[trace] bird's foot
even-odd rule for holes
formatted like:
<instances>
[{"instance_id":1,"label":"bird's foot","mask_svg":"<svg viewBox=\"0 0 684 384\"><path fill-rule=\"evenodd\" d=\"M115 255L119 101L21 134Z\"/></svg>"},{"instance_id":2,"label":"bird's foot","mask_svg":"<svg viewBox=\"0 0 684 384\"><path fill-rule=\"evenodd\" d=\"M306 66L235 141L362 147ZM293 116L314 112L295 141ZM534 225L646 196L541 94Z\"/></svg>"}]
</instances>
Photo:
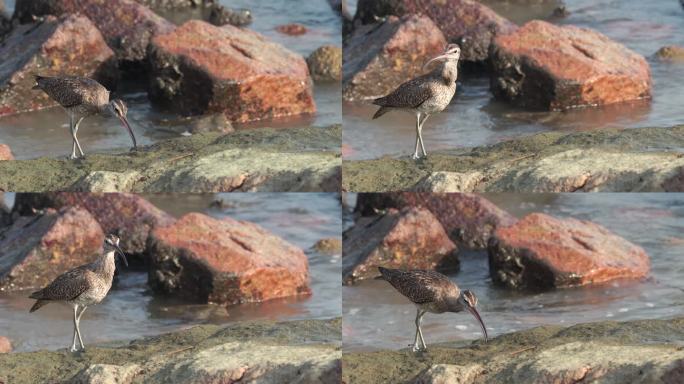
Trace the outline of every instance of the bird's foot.
<instances>
[{"instance_id":1,"label":"bird's foot","mask_svg":"<svg viewBox=\"0 0 684 384\"><path fill-rule=\"evenodd\" d=\"M71 155L70 155L66 158L69 160L75 160L79 158L79 157L73 154Z\"/></svg>"},{"instance_id":2,"label":"bird's foot","mask_svg":"<svg viewBox=\"0 0 684 384\"><path fill-rule=\"evenodd\" d=\"M419 160L420 158L420 156L416 153L414 153L411 157L412 160Z\"/></svg>"},{"instance_id":3,"label":"bird's foot","mask_svg":"<svg viewBox=\"0 0 684 384\"><path fill-rule=\"evenodd\" d=\"M427 352L427 348L419 345L413 345L412 350L415 353Z\"/></svg>"},{"instance_id":4,"label":"bird's foot","mask_svg":"<svg viewBox=\"0 0 684 384\"><path fill-rule=\"evenodd\" d=\"M69 349L69 352L74 353L78 352L79 350L79 349L73 346Z\"/></svg>"}]
</instances>

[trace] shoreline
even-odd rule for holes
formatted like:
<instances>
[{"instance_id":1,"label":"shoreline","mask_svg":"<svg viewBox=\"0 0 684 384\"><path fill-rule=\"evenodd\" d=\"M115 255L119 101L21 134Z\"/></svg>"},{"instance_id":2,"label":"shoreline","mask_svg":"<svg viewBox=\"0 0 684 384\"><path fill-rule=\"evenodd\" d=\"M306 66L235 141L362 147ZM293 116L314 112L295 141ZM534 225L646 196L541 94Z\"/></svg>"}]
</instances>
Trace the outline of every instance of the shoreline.
<instances>
[{"instance_id":1,"label":"shoreline","mask_svg":"<svg viewBox=\"0 0 684 384\"><path fill-rule=\"evenodd\" d=\"M166 140L152 145L141 147L135 152L88 154L85 160L72 160L48 158L0 161L0 190L17 192L72 191L107 192L136 192L140 193L171 192L288 191L336 191L340 180L341 154L339 147L341 140L341 124L321 128L313 127L282 129L261 128L225 134L215 133L206 133Z\"/></svg>"},{"instance_id":2,"label":"shoreline","mask_svg":"<svg viewBox=\"0 0 684 384\"><path fill-rule=\"evenodd\" d=\"M212 380L257 379L267 383L275 383L282 378L286 380L306 380L339 378L341 371L341 317L325 320L302 320L282 322L264 321L239 322L228 325L199 325L169 333L128 341L114 342L90 346L85 353L70 354L64 349L53 351L17 352L0 355L0 382L12 383L59 382L96 382L143 383L164 383L171 379L190 379L208 382Z\"/></svg>"},{"instance_id":3,"label":"shoreline","mask_svg":"<svg viewBox=\"0 0 684 384\"><path fill-rule=\"evenodd\" d=\"M428 345L428 352L421 355L414 354L409 348L398 350L383 350L371 352L345 352L343 358L344 369L342 382L359 384L370 383L416 383L460 382L487 383L527 382L554 382L568 379L579 380L585 378L589 381L599 379L606 382L633 382L637 380L675 380L682 375L681 368L684 357L681 344L684 339L684 317L665 320L605 321L579 324L568 327L554 325L542 326L497 336L485 344L482 340L476 340L460 347L461 342Z\"/></svg>"},{"instance_id":4,"label":"shoreline","mask_svg":"<svg viewBox=\"0 0 684 384\"><path fill-rule=\"evenodd\" d=\"M358 192L415 191L439 192L563 192L594 191L599 192L671 192L684 191L684 154L674 148L684 148L684 125L660 128L608 129L568 133L554 132L540 133L492 145L431 153L427 160L416 162L408 157L396 158L386 157L372 160L344 161L342 190Z\"/></svg>"}]
</instances>

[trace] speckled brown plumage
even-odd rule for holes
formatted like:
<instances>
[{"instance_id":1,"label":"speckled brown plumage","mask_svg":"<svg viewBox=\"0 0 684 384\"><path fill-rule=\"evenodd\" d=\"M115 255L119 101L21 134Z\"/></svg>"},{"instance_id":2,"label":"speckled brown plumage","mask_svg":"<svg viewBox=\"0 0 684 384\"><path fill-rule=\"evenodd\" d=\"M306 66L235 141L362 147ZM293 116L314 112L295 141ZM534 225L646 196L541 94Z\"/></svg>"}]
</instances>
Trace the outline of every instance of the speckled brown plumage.
<instances>
[{"instance_id":1,"label":"speckled brown plumage","mask_svg":"<svg viewBox=\"0 0 684 384\"><path fill-rule=\"evenodd\" d=\"M390 269L379 267L382 277L387 281L398 291L412 302L416 304L427 304L442 301L448 296L456 298L460 295L460 290L448 277L438 272L427 270L418 270L404 271L396 269Z\"/></svg>"},{"instance_id":2,"label":"speckled brown plumage","mask_svg":"<svg viewBox=\"0 0 684 384\"><path fill-rule=\"evenodd\" d=\"M402 84L389 94L383 97L375 99L372 103L385 108L385 112L391 109L397 109L418 110L421 112L430 114L439 112L448 106L456 91L457 63L447 62L432 71L428 73L412 79Z\"/></svg>"},{"instance_id":3,"label":"speckled brown plumage","mask_svg":"<svg viewBox=\"0 0 684 384\"><path fill-rule=\"evenodd\" d=\"M111 287L115 268L114 263L114 255L108 253L99 258L98 260L92 263L77 267L59 276L44 288L31 294L29 297L38 300L31 309L31 313L51 301L61 301L83 305L90 305L98 303L105 297Z\"/></svg>"},{"instance_id":4,"label":"speckled brown plumage","mask_svg":"<svg viewBox=\"0 0 684 384\"><path fill-rule=\"evenodd\" d=\"M485 325L476 309L477 299L474 293L468 290L461 291L457 285L446 276L438 272L426 270L415 270L405 271L378 267L383 279L387 281L398 291L416 305L417 311L415 322L416 328L416 334L413 346L413 351L419 351L427 349L422 333L421 326L422 317L428 312L436 313L468 311L476 318L482 329L486 342L488 337Z\"/></svg>"},{"instance_id":5,"label":"speckled brown plumage","mask_svg":"<svg viewBox=\"0 0 684 384\"><path fill-rule=\"evenodd\" d=\"M54 77L47 77L35 75L36 84L33 88L42 90L61 105L66 111L69 118L69 126L72 137L72 151L69 159L85 158L85 155L77 137L80 124L84 118L98 114L104 116L114 116L119 118L132 139L134 150L137 145L135 136L126 117L127 113L127 108L124 102L118 99L110 100L110 92L95 80L83 77L68 76ZM79 155L75 154L78 148Z\"/></svg>"},{"instance_id":6,"label":"speckled brown plumage","mask_svg":"<svg viewBox=\"0 0 684 384\"><path fill-rule=\"evenodd\" d=\"M66 76L62 77L50 77L36 76L36 88L42 90L63 107L67 109L76 109L80 116L84 116L96 114L106 108L109 101L110 92L103 86L95 80L83 77Z\"/></svg>"},{"instance_id":7,"label":"speckled brown plumage","mask_svg":"<svg viewBox=\"0 0 684 384\"><path fill-rule=\"evenodd\" d=\"M422 127L429 116L443 111L450 103L456 91L456 81L458 74L458 62L460 55L460 48L454 44L449 44L443 54L433 58L426 63L426 67L434 62L443 60L444 62L430 72L407 81L385 96L376 99L372 102L380 107L373 116L373 120L394 109L415 113L416 119L416 141L415 150L412 158L417 160L421 157L418 153L419 147L422 150L422 157L427 157L422 135Z\"/></svg>"},{"instance_id":8,"label":"speckled brown plumage","mask_svg":"<svg viewBox=\"0 0 684 384\"><path fill-rule=\"evenodd\" d=\"M105 238L103 255L93 262L73 269L59 276L43 289L32 293L29 297L37 300L30 310L31 313L51 302L64 302L72 305L74 312L74 336L72 345L70 350L73 352L77 351L76 344L77 338L82 349L85 349L80 333L79 326L81 317L88 306L100 303L106 296L111 288L115 269L115 252L119 252L125 264L127 265L125 257L119 247L119 238L111 234Z\"/></svg>"}]
</instances>

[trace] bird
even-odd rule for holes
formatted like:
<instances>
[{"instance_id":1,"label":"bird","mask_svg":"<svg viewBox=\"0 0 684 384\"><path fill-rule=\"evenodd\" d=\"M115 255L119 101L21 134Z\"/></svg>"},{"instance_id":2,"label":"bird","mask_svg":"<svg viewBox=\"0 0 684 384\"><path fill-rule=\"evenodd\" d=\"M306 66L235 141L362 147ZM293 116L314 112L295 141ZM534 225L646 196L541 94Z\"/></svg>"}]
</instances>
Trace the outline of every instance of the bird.
<instances>
[{"instance_id":1,"label":"bird","mask_svg":"<svg viewBox=\"0 0 684 384\"><path fill-rule=\"evenodd\" d=\"M421 328L422 317L427 313L461 312L467 310L476 318L482 328L485 342L489 341L485 325L476 308L478 300L474 293L469 290L462 290L446 276L436 271L424 270L410 270L406 271L379 267L381 278L387 281L398 291L416 305L417 311L415 320L416 332L413 348L413 352L426 351L427 347L424 340Z\"/></svg>"},{"instance_id":2,"label":"bird","mask_svg":"<svg viewBox=\"0 0 684 384\"><path fill-rule=\"evenodd\" d=\"M133 142L133 149L137 148L136 139L126 117L127 113L127 105L120 99L110 100L110 93L105 87L95 80L86 77L72 76L50 77L35 75L36 85L32 88L42 90L65 109L69 117L69 122L72 139L72 152L68 159L77 159L76 148L82 158L86 158L77 138L77 134L80 124L85 117L99 114L108 117L116 116L127 130Z\"/></svg>"},{"instance_id":3,"label":"bird","mask_svg":"<svg viewBox=\"0 0 684 384\"><path fill-rule=\"evenodd\" d=\"M103 247L104 252L98 259L91 263L77 267L59 276L43 289L32 293L29 297L37 300L31 308L30 313L34 312L40 308L52 302L65 302L73 307L73 320L74 330L73 341L69 352L76 352L80 350L76 345L77 338L82 352L86 350L82 339L80 329L80 319L88 306L100 303L107 295L111 287L115 269L115 259L116 253L120 256L127 268L128 264L125 255L119 246L120 239L116 235L110 234L105 237Z\"/></svg>"},{"instance_id":4,"label":"bird","mask_svg":"<svg viewBox=\"0 0 684 384\"><path fill-rule=\"evenodd\" d=\"M421 158L418 153L420 144L423 159L427 157L422 136L422 129L425 122L430 115L443 111L450 103L456 91L456 82L458 74L458 64L461 50L457 44L448 44L443 54L434 57L424 64L423 70L426 70L433 62L443 61L443 63L430 72L412 79L400 85L386 96L374 99L372 103L380 107L372 117L376 119L388 112L394 110L401 110L415 114L416 118L416 139L415 150L412 158L416 160Z\"/></svg>"}]
</instances>

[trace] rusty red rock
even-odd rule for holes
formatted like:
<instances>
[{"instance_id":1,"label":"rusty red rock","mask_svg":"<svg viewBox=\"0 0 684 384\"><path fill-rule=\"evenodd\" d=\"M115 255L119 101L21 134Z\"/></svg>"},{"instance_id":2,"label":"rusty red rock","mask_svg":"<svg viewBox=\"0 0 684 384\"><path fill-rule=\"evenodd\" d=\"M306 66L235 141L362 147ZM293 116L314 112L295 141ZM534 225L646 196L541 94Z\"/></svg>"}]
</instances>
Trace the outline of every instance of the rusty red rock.
<instances>
[{"instance_id":1,"label":"rusty red rock","mask_svg":"<svg viewBox=\"0 0 684 384\"><path fill-rule=\"evenodd\" d=\"M497 228L514 224L517 219L482 196L474 194L460 193L449 193L398 192L394 193L366 193L358 195L356 211L363 215L372 215L375 211L389 208L422 207L431 211L440 222L453 241L463 247L471 249L482 249L486 248L490 237Z\"/></svg>"},{"instance_id":2,"label":"rusty red rock","mask_svg":"<svg viewBox=\"0 0 684 384\"><path fill-rule=\"evenodd\" d=\"M12 350L12 344L10 340L6 337L2 336L0 336L0 354L3 353L10 353Z\"/></svg>"},{"instance_id":3,"label":"rusty red rock","mask_svg":"<svg viewBox=\"0 0 684 384\"><path fill-rule=\"evenodd\" d=\"M373 98L385 95L407 80L423 73L422 67L428 58L443 52L447 41L437 26L427 16L417 15L408 15L401 18L391 16L379 25L367 25L357 28L347 40L343 50L343 97L347 100L360 100Z\"/></svg>"},{"instance_id":4,"label":"rusty red rock","mask_svg":"<svg viewBox=\"0 0 684 384\"><path fill-rule=\"evenodd\" d=\"M365 24L372 23L377 19L390 15L402 16L410 14L422 14L434 21L449 42L458 43L461 47L461 60L469 62L485 62L488 58L488 53L491 41L497 35L510 33L516 30L517 26L478 1L466 0L444 0L440 1L428 0L359 0L357 8L356 18Z\"/></svg>"},{"instance_id":5,"label":"rusty red rock","mask_svg":"<svg viewBox=\"0 0 684 384\"><path fill-rule=\"evenodd\" d=\"M5 144L0 144L0 161L5 160L14 160L14 157L9 146Z\"/></svg>"},{"instance_id":6,"label":"rusty red rock","mask_svg":"<svg viewBox=\"0 0 684 384\"><path fill-rule=\"evenodd\" d=\"M92 77L111 88L116 82L118 76L116 62L113 51L108 47L99 31L87 17L76 15L59 18L49 16L42 22L35 24L26 24L16 27L7 37L0 49L0 57L8 59L0 61L0 116L42 109L58 105L47 94L32 89L35 84L34 73L47 76L67 73L72 75Z\"/></svg>"},{"instance_id":7,"label":"rusty red rock","mask_svg":"<svg viewBox=\"0 0 684 384\"><path fill-rule=\"evenodd\" d=\"M170 226L154 228L151 237L149 283L156 292L175 295L203 303L233 304L262 301L278 298L310 294L308 283L308 260L303 251L253 223L228 218L220 220L198 213L189 213Z\"/></svg>"},{"instance_id":8,"label":"rusty red rock","mask_svg":"<svg viewBox=\"0 0 684 384\"><path fill-rule=\"evenodd\" d=\"M652 84L649 64L644 57L601 34L590 29L571 26L558 26L542 21L531 21L513 33L495 37L490 54L493 70L490 89L497 98L506 100L518 106L538 110L564 110L577 107L602 105L650 98Z\"/></svg>"},{"instance_id":9,"label":"rusty red rock","mask_svg":"<svg viewBox=\"0 0 684 384\"><path fill-rule=\"evenodd\" d=\"M316 110L312 92L312 84L307 65L303 57L267 39L258 33L228 25L219 28L198 19L187 22L172 32L154 37L150 47L149 58L151 67L150 98L157 104L171 108L184 115L195 115L220 112L225 114L230 121L240 122L312 113Z\"/></svg>"},{"instance_id":10,"label":"rusty red rock","mask_svg":"<svg viewBox=\"0 0 684 384\"><path fill-rule=\"evenodd\" d=\"M80 265L93 261L102 251L103 232L96 220L85 209L72 207L59 210L48 209L33 216L21 216L14 221L11 226L2 229L0 244L0 290L20 290L45 286L60 274Z\"/></svg>"},{"instance_id":11,"label":"rusty red rock","mask_svg":"<svg viewBox=\"0 0 684 384\"><path fill-rule=\"evenodd\" d=\"M437 269L451 272L459 269L458 248L449 238L441 224L429 210L415 207L407 207L401 210L390 209L383 215L358 218L354 226L343 233L343 282L347 284L378 276L377 266L404 269Z\"/></svg>"},{"instance_id":12,"label":"rusty red rock","mask_svg":"<svg viewBox=\"0 0 684 384\"><path fill-rule=\"evenodd\" d=\"M161 33L167 33L174 29L174 25L155 13L147 7L132 0L62 0L58 1L46 0L17 0L14 17L23 22L30 22L34 16L81 14L90 19L97 27L104 37L107 43L115 52L118 60L133 62L141 62L145 60L148 45L152 37ZM88 61L81 58L82 62Z\"/></svg>"},{"instance_id":13,"label":"rusty red rock","mask_svg":"<svg viewBox=\"0 0 684 384\"><path fill-rule=\"evenodd\" d=\"M97 221L105 233L116 233L121 239L121 247L127 254L142 255L146 250L146 245L149 234L152 229L161 226L171 225L175 220L172 216L161 210L139 195L127 193L90 193L68 192L53 192L49 193L21 193L16 195L13 211L26 215L35 209L52 208L59 209L63 207L74 206L86 209Z\"/></svg>"},{"instance_id":14,"label":"rusty red rock","mask_svg":"<svg viewBox=\"0 0 684 384\"><path fill-rule=\"evenodd\" d=\"M607 282L616 279L636 279L645 277L649 273L650 263L649 258L644 249L611 232L604 227L592 222L568 218L561 219L537 212L525 217L512 226L497 228L488 248L490 273L494 282L514 288L535 289L545 289L577 286Z\"/></svg>"},{"instance_id":15,"label":"rusty red rock","mask_svg":"<svg viewBox=\"0 0 684 384\"><path fill-rule=\"evenodd\" d=\"M292 24L281 25L277 27L276 26L276 31L287 35L296 36L302 35L306 33L307 33L307 29L304 25L296 23L290 23Z\"/></svg>"}]
</instances>

